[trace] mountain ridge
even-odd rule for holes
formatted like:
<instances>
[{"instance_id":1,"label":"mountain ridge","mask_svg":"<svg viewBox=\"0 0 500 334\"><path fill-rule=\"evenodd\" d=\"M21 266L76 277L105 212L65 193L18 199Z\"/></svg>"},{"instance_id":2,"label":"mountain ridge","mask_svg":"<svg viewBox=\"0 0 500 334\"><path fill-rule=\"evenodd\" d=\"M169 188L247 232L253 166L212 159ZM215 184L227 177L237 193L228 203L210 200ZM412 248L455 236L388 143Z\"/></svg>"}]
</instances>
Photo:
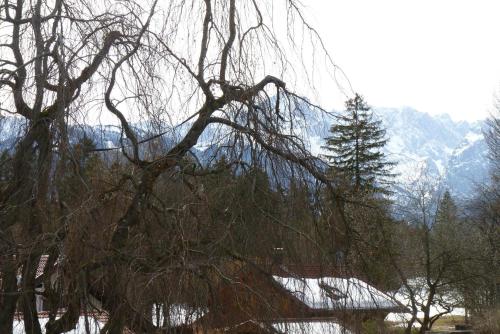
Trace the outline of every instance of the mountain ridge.
<instances>
[{"instance_id":1,"label":"mountain ridge","mask_svg":"<svg viewBox=\"0 0 500 334\"><path fill-rule=\"evenodd\" d=\"M482 131L484 121L455 121L447 114L433 116L410 107L391 108L385 107L373 107L374 117L381 120L383 126L387 132L388 143L383 149L389 160L397 163L393 171L399 175L395 181L402 184L418 175L417 171L425 169L430 177L438 181L455 195L461 197L469 197L474 191L476 184L486 182L488 175L487 149ZM302 127L302 136L307 138L310 151L318 157L327 152L323 148L331 125L334 121L333 117L309 109L304 120L299 123ZM120 127L102 125L98 126L83 125L72 129L73 136L78 139L84 133L94 139L97 146L105 148L120 147ZM0 117L0 149L12 149L23 126L21 118L16 120L11 117ZM173 145L176 136L164 136L163 141L166 146ZM195 148L201 154L203 150L203 137ZM151 131L140 131L145 138ZM203 134L205 138L211 134Z\"/></svg>"},{"instance_id":2,"label":"mountain ridge","mask_svg":"<svg viewBox=\"0 0 500 334\"><path fill-rule=\"evenodd\" d=\"M411 107L392 108L388 107L373 107L374 118L382 121L382 125L385 129L388 141L383 150L389 160L397 163L394 169L397 183L409 183L425 169L428 176L450 190L454 195L462 198L471 196L476 185L485 182L488 177L488 171L487 148L482 131L485 121L454 121L449 114L442 114L434 116L417 110ZM330 124L313 117L309 125L316 128L311 137L311 149L317 156L327 152L322 148L329 133Z\"/></svg>"}]
</instances>

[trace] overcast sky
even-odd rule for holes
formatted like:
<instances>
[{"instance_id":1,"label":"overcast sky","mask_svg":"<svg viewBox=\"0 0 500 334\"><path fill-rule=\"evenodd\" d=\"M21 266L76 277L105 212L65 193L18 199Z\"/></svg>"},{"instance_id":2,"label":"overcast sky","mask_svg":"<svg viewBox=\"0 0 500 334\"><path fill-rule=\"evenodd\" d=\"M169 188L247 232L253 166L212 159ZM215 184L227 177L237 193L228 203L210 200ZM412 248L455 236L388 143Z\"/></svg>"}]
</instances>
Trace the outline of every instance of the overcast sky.
<instances>
[{"instance_id":1,"label":"overcast sky","mask_svg":"<svg viewBox=\"0 0 500 334\"><path fill-rule=\"evenodd\" d=\"M307 15L317 28L334 60L346 73L354 89L364 95L371 106L397 107L409 106L431 114L449 113L454 119L473 120L486 117L492 106L494 93L500 89L500 0L478 0L472 1L451 0L303 0ZM338 102L325 91L320 92L322 103L338 108Z\"/></svg>"}]
</instances>

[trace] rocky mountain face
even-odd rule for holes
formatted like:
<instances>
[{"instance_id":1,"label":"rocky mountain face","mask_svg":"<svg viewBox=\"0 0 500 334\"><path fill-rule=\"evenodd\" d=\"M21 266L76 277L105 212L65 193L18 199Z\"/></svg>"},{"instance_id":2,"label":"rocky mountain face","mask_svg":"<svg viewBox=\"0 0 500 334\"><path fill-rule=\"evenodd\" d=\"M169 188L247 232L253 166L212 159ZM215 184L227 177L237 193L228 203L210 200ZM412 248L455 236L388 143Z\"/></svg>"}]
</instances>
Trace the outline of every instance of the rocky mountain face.
<instances>
[{"instance_id":1,"label":"rocky mountain face","mask_svg":"<svg viewBox=\"0 0 500 334\"><path fill-rule=\"evenodd\" d=\"M473 193L476 184L484 182L488 175L488 162L487 157L488 149L483 137L482 128L484 122L479 121L473 122L462 121L458 122L453 121L448 115L433 116L408 108L394 109L380 108L375 110L377 116L381 118L386 129L389 140L385 149L388 156L399 163L395 170L400 174L399 179L405 181L412 178L419 169L427 169L428 175L440 182L456 196L461 197L467 197Z\"/></svg>"},{"instance_id":2,"label":"rocky mountain face","mask_svg":"<svg viewBox=\"0 0 500 334\"><path fill-rule=\"evenodd\" d=\"M470 122L462 121L457 122L452 120L449 115L432 116L408 107L402 108L374 108L374 117L382 120L383 125L387 131L388 142L384 150L389 160L398 162L394 170L398 175L396 181L400 183L408 183L412 181L425 170L428 177L440 183L443 187L447 188L456 196L464 198L470 196L473 192L475 185L485 181L488 176L488 170L487 149L482 132L483 121ZM311 150L317 154L323 153L324 137L328 136L328 129L333 119L320 119L316 116L307 122L311 129Z\"/></svg>"}]
</instances>

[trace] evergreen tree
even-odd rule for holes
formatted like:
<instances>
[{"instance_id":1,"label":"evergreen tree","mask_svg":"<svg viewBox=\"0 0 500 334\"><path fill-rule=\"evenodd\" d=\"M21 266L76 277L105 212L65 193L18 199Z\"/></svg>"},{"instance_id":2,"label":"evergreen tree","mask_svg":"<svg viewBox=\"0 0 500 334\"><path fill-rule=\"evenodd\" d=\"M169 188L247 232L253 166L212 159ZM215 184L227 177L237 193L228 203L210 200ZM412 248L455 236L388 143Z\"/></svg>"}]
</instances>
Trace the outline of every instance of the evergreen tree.
<instances>
[{"instance_id":1,"label":"evergreen tree","mask_svg":"<svg viewBox=\"0 0 500 334\"><path fill-rule=\"evenodd\" d=\"M336 179L344 181L356 194L360 191L387 192L387 186L390 182L390 178L395 175L390 170L394 163L387 161L385 156L381 149L386 143L385 132L380 121L374 120L371 109L360 94L356 94L354 98L347 100L345 104L346 108L344 112L336 117L337 122L330 128L331 136L326 138L326 146L323 147L332 153L324 156L329 160L330 171Z\"/></svg>"},{"instance_id":2,"label":"evergreen tree","mask_svg":"<svg viewBox=\"0 0 500 334\"><path fill-rule=\"evenodd\" d=\"M12 159L10 155L8 150L5 150L0 153L0 187L4 185L3 184L8 182L12 175Z\"/></svg>"},{"instance_id":3,"label":"evergreen tree","mask_svg":"<svg viewBox=\"0 0 500 334\"><path fill-rule=\"evenodd\" d=\"M69 147L68 151L61 155L61 159L56 173L58 177L56 182L59 197L67 203L74 201L76 203L83 198L86 190L90 190L91 178L101 173L103 165L99 156L91 151L97 147L92 139L85 135L81 138L79 138L77 142Z\"/></svg>"},{"instance_id":4,"label":"evergreen tree","mask_svg":"<svg viewBox=\"0 0 500 334\"><path fill-rule=\"evenodd\" d=\"M435 220L436 224L448 224L452 223L457 220L458 216L457 211L458 210L454 200L450 194L449 190L446 190L443 195L443 196L438 205L436 216Z\"/></svg>"}]
</instances>

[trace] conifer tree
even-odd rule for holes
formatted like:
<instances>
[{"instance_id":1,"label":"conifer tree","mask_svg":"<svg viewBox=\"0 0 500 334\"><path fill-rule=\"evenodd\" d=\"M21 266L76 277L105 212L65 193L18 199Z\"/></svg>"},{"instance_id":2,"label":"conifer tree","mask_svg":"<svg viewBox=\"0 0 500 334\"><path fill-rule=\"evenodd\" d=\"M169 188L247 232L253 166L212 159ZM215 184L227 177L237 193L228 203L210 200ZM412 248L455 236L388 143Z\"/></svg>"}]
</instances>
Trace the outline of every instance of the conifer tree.
<instances>
[{"instance_id":1,"label":"conifer tree","mask_svg":"<svg viewBox=\"0 0 500 334\"><path fill-rule=\"evenodd\" d=\"M11 157L8 150L3 150L0 154L0 187L2 187L4 183L8 182L12 174L12 168Z\"/></svg>"},{"instance_id":2,"label":"conifer tree","mask_svg":"<svg viewBox=\"0 0 500 334\"><path fill-rule=\"evenodd\" d=\"M450 194L449 190L446 190L443 195L439 203L437 210L435 219L437 224L447 224L451 223L456 220L458 216L457 211L458 210L454 200Z\"/></svg>"},{"instance_id":3,"label":"conifer tree","mask_svg":"<svg viewBox=\"0 0 500 334\"><path fill-rule=\"evenodd\" d=\"M330 171L334 178L346 182L351 190L356 193L362 191L387 193L387 187L390 183L390 178L394 176L391 172L391 168L395 163L387 161L382 149L387 141L385 137L386 132L379 120L374 120L372 111L361 95L357 94L345 102L346 110L336 117L336 122L330 129L331 135L326 138L326 149L331 153L324 156L329 161Z\"/></svg>"}]
</instances>

